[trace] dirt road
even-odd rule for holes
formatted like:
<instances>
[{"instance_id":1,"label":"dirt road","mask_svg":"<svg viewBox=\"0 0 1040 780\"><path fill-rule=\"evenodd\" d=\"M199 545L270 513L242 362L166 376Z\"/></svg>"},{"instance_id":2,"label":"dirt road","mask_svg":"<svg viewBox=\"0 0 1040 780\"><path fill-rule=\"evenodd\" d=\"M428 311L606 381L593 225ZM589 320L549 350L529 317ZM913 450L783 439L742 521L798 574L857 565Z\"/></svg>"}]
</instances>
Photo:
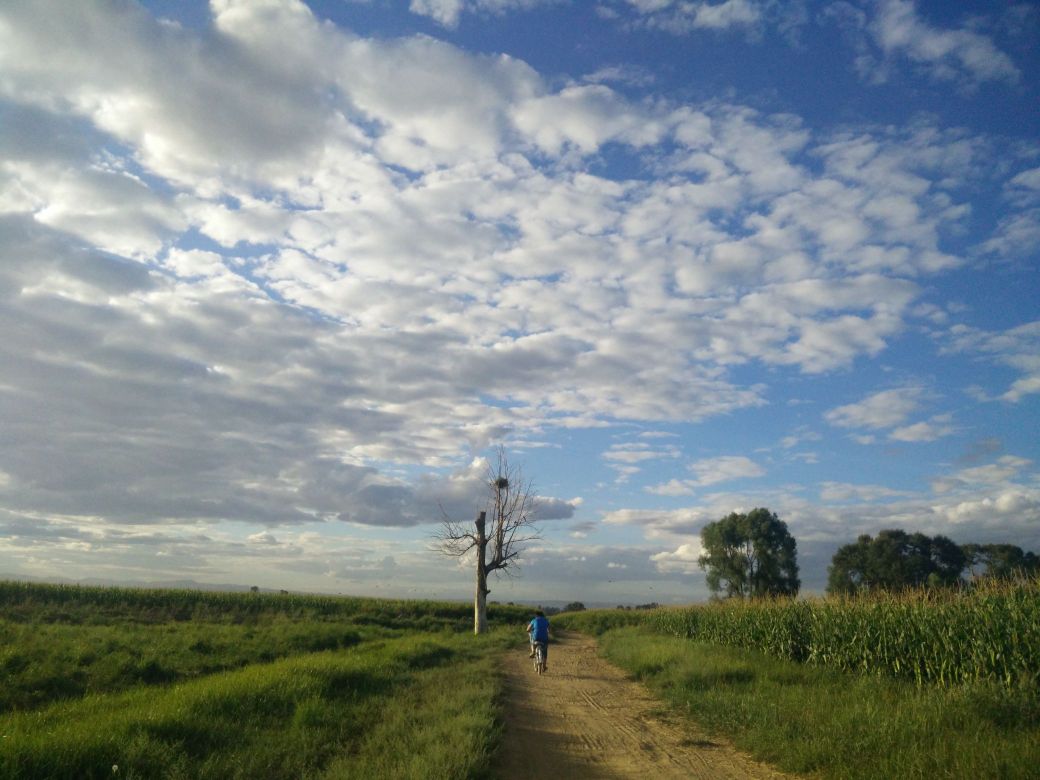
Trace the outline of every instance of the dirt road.
<instances>
[{"instance_id":1,"label":"dirt road","mask_svg":"<svg viewBox=\"0 0 1040 780\"><path fill-rule=\"evenodd\" d=\"M537 677L525 651L511 651L505 660L506 686L505 736L499 776L504 780L530 780L538 777L617 779L661 780L669 778L716 780L778 779L788 777L753 761L720 740L709 738L684 722L673 721L660 711L662 705L651 697L644 688L598 656L594 639L575 634L561 634L550 648L548 674Z\"/></svg>"}]
</instances>

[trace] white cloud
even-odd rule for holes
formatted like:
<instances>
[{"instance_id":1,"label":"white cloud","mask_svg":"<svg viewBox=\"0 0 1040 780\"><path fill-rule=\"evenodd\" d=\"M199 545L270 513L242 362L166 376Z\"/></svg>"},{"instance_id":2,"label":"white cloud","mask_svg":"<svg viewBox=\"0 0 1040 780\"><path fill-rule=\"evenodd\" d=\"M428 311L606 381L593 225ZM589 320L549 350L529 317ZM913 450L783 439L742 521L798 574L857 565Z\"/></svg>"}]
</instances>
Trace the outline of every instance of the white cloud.
<instances>
[{"instance_id":1,"label":"white cloud","mask_svg":"<svg viewBox=\"0 0 1040 780\"><path fill-rule=\"evenodd\" d=\"M269 532L265 531L263 532L259 532L248 536L247 539L250 543L258 545L278 545L279 542L275 536Z\"/></svg>"},{"instance_id":2,"label":"white cloud","mask_svg":"<svg viewBox=\"0 0 1040 780\"><path fill-rule=\"evenodd\" d=\"M449 27L453 27L457 25L459 17L463 9L463 0L410 0L409 9L413 13L430 17L442 24Z\"/></svg>"},{"instance_id":3,"label":"white cloud","mask_svg":"<svg viewBox=\"0 0 1040 780\"><path fill-rule=\"evenodd\" d=\"M994 462L985 465L963 469L933 482L933 489L937 493L948 493L954 490L1000 487L1009 487L1020 474L1033 463L1028 459L1011 455L1004 455Z\"/></svg>"},{"instance_id":4,"label":"white cloud","mask_svg":"<svg viewBox=\"0 0 1040 780\"><path fill-rule=\"evenodd\" d=\"M999 364L1012 368L1021 374L998 399L1012 403L1017 403L1027 396L1040 392L1040 321L1034 321L1010 329L1001 333L990 332L962 325L953 326L950 331L951 344L948 350L952 352L966 352L979 354Z\"/></svg>"},{"instance_id":5,"label":"white cloud","mask_svg":"<svg viewBox=\"0 0 1040 780\"><path fill-rule=\"evenodd\" d=\"M823 482L820 487L820 499L825 502L832 503L848 502L852 501L861 502L874 502L884 499L910 495L905 491L900 491L881 485L873 485L827 482Z\"/></svg>"},{"instance_id":6,"label":"white cloud","mask_svg":"<svg viewBox=\"0 0 1040 780\"><path fill-rule=\"evenodd\" d=\"M894 427L902 424L911 414L919 409L926 395L922 387L911 386L883 391L871 395L859 402L834 408L824 414L824 419L831 424L839 427L880 429Z\"/></svg>"},{"instance_id":7,"label":"white cloud","mask_svg":"<svg viewBox=\"0 0 1040 780\"><path fill-rule=\"evenodd\" d=\"M822 438L820 434L805 427L802 427L793 433L782 438L780 442L780 446L785 449L791 449L805 442L812 441L818 441Z\"/></svg>"},{"instance_id":8,"label":"white cloud","mask_svg":"<svg viewBox=\"0 0 1040 780\"><path fill-rule=\"evenodd\" d=\"M1040 207L1003 215L990 238L980 244L978 248L984 255L994 255L1011 260L1030 261L1040 246Z\"/></svg>"},{"instance_id":9,"label":"white cloud","mask_svg":"<svg viewBox=\"0 0 1040 780\"><path fill-rule=\"evenodd\" d=\"M605 525L630 525L646 529L647 537L655 539L678 539L685 536L697 536L702 526L723 515L714 516L712 508L697 507L674 510L644 509L623 509L607 511L603 514L602 521Z\"/></svg>"},{"instance_id":10,"label":"white cloud","mask_svg":"<svg viewBox=\"0 0 1040 780\"><path fill-rule=\"evenodd\" d=\"M437 522L441 508L467 518L482 495L480 481L465 464L491 443L513 436L530 446L561 428L696 421L766 404L765 369L822 374L879 354L902 332L931 276L959 264L940 240L966 222L961 190L992 157L970 137L921 124L902 130L813 131L799 118L716 101L684 106L660 97L638 100L600 84L555 82L512 56L474 55L430 37L368 39L316 18L304 3L219 1L209 29L161 23L139 5L39 2L0 8L0 91L6 127L0 139L0 360L0 414L15 445L0 451L5 508L20 516L69 518L51 529L70 545L92 541L73 526L149 529L165 559L206 566L189 529L242 525L231 537L290 566L295 545L314 571L339 571L315 542L291 541L301 527L417 526ZM904 389L831 411L831 422L922 440L950 430L943 418L911 423L922 397ZM954 343L1021 369L1004 398L1014 402L1039 387L1032 330L1003 334L957 331ZM729 480L765 476L750 458L727 456L693 463L691 477L651 488L672 497ZM640 4L638 11L683 11L697 28L750 27L760 4ZM602 458L629 476L643 463L680 453L663 440L613 446ZM647 523L673 543L714 516L685 511ZM448 25L464 13L521 7L506 1L416 5ZM380 572L386 549L350 559L358 579ZM572 517L578 502L543 496L543 519ZM631 156L632 175L607 176L600 156ZM599 561L653 572L644 549L640 565L613 552ZM1011 180L1016 189L1031 186L1028 171Z\"/></svg>"},{"instance_id":11,"label":"white cloud","mask_svg":"<svg viewBox=\"0 0 1040 780\"><path fill-rule=\"evenodd\" d=\"M654 460L668 458L675 458L679 456L679 449L673 446L654 448L650 445L642 443L618 443L612 445L602 456L604 460L628 464L640 463L649 460Z\"/></svg>"},{"instance_id":12,"label":"white cloud","mask_svg":"<svg viewBox=\"0 0 1040 780\"><path fill-rule=\"evenodd\" d=\"M938 507L938 511L945 520L954 526L979 527L1002 530L1002 523L1019 517L1036 521L1040 516L1040 495L1035 491L1010 490L982 498L970 499L949 505ZM1035 540L1024 541L1028 548L1035 545Z\"/></svg>"},{"instance_id":13,"label":"white cloud","mask_svg":"<svg viewBox=\"0 0 1040 780\"><path fill-rule=\"evenodd\" d=\"M670 496L675 496L692 495L695 491L695 485L689 480L672 479L667 482L649 486L645 488L647 492L655 495Z\"/></svg>"},{"instance_id":14,"label":"white cloud","mask_svg":"<svg viewBox=\"0 0 1040 780\"><path fill-rule=\"evenodd\" d=\"M973 82L996 80L1017 82L1022 75L1008 56L997 48L989 38L968 29L941 29L933 27L921 19L912 0L880 0L877 14L869 27L878 46L888 55L899 54L920 65L933 77L943 80L958 80L965 77Z\"/></svg>"},{"instance_id":15,"label":"white cloud","mask_svg":"<svg viewBox=\"0 0 1040 780\"><path fill-rule=\"evenodd\" d=\"M514 10L524 10L561 1L559 0L410 0L409 9L412 13L429 17L446 27L456 27L463 13L485 13L502 14Z\"/></svg>"},{"instance_id":16,"label":"white cloud","mask_svg":"<svg viewBox=\"0 0 1040 780\"><path fill-rule=\"evenodd\" d=\"M924 421L905 426L901 426L889 432L889 439L897 441L910 442L930 442L951 435L956 432L957 428L951 424L952 415L938 415L928 421Z\"/></svg>"},{"instance_id":17,"label":"white cloud","mask_svg":"<svg viewBox=\"0 0 1040 780\"><path fill-rule=\"evenodd\" d=\"M753 0L724 0L720 2L687 2L675 0L627 0L628 4L642 17L643 22L649 26L679 35L698 30L724 30L734 27L745 27L756 23L762 18L762 4Z\"/></svg>"},{"instance_id":18,"label":"white cloud","mask_svg":"<svg viewBox=\"0 0 1040 780\"><path fill-rule=\"evenodd\" d=\"M719 456L694 462L688 467L697 476L693 483L698 486L705 486L738 479L763 476L765 472L761 466L745 456Z\"/></svg>"},{"instance_id":19,"label":"white cloud","mask_svg":"<svg viewBox=\"0 0 1040 780\"><path fill-rule=\"evenodd\" d=\"M766 472L759 464L744 456L720 456L701 460L691 463L688 468L695 474L695 478L688 480L671 480L665 483L648 487L646 491L658 495L675 496L692 494L698 488L729 481L763 476Z\"/></svg>"},{"instance_id":20,"label":"white cloud","mask_svg":"<svg viewBox=\"0 0 1040 780\"><path fill-rule=\"evenodd\" d=\"M694 574L699 571L698 560L703 551L698 541L679 545L674 551L665 551L651 555L651 559L659 571L663 573L669 573L678 572L686 574Z\"/></svg>"},{"instance_id":21,"label":"white cloud","mask_svg":"<svg viewBox=\"0 0 1040 780\"><path fill-rule=\"evenodd\" d=\"M552 155L559 155L566 145L572 145L584 153L592 153L608 141L619 140L637 147L655 143L661 139L667 127L655 117L629 105L609 88L601 85L578 85L565 88L556 94L536 96L518 104L512 112L512 119L516 126L542 150Z\"/></svg>"},{"instance_id":22,"label":"white cloud","mask_svg":"<svg viewBox=\"0 0 1040 780\"><path fill-rule=\"evenodd\" d=\"M199 250L183 250L173 249L167 255L163 262L164 266L170 269L180 277L210 277L222 275L227 272L222 256L217 253Z\"/></svg>"},{"instance_id":23,"label":"white cloud","mask_svg":"<svg viewBox=\"0 0 1040 780\"><path fill-rule=\"evenodd\" d=\"M1040 190L1040 167L1023 171L1015 175L1009 182L1012 186L1030 190Z\"/></svg>"}]
</instances>

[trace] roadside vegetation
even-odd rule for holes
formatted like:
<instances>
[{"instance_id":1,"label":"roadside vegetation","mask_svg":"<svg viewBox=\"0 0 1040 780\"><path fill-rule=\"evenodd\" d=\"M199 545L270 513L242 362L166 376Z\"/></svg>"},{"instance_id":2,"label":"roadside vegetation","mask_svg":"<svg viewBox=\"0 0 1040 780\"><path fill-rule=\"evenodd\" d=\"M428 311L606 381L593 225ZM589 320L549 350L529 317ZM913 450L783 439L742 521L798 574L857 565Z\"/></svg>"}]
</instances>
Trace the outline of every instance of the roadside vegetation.
<instances>
[{"instance_id":1,"label":"roadside vegetation","mask_svg":"<svg viewBox=\"0 0 1040 780\"><path fill-rule=\"evenodd\" d=\"M491 633L473 638L471 605L270 594L142 590L0 583L0 664L5 684L0 695L0 778L242 778L481 777L487 774L500 731L498 712L501 682L495 669L495 655L515 639L527 613L523 608L490 606Z\"/></svg>"},{"instance_id":2,"label":"roadside vegetation","mask_svg":"<svg viewBox=\"0 0 1040 780\"><path fill-rule=\"evenodd\" d=\"M698 607L647 611L593 610L556 616L554 626L598 634L604 656L640 679L673 708L714 734L724 735L757 758L789 771L838 778L945 777L1035 777L1040 751L1040 578L1015 582L985 581L967 590L921 589L903 593L815 600L726 601Z\"/></svg>"},{"instance_id":3,"label":"roadside vegetation","mask_svg":"<svg viewBox=\"0 0 1040 780\"><path fill-rule=\"evenodd\" d=\"M977 683L947 687L922 686L884 677L851 674L778 659L759 652L676 638L639 627L613 630L600 639L605 656L643 682L675 711L691 718L710 733L729 737L738 748L783 770L828 778L1033 778L1040 763L1040 699L1034 686L1009 689L996 683Z\"/></svg>"},{"instance_id":4,"label":"roadside vegetation","mask_svg":"<svg viewBox=\"0 0 1040 780\"><path fill-rule=\"evenodd\" d=\"M761 650L777 657L847 671L906 678L917 682L944 685L982 681L1000 682L1008 686L1035 684L1040 674L1040 579L1017 581L983 580L970 589L923 588L897 593L882 592L861 597L808 600L727 601L708 607L660 610L648 614L646 623L662 632L680 637Z\"/></svg>"}]
</instances>

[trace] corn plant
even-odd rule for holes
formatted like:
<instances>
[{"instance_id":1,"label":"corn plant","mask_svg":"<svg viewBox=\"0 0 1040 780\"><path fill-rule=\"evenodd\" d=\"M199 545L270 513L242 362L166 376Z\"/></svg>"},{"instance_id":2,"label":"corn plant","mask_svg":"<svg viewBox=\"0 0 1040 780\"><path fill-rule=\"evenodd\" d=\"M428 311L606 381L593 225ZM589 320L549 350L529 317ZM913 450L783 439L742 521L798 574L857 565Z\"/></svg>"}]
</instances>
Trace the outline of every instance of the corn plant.
<instances>
[{"instance_id":1,"label":"corn plant","mask_svg":"<svg viewBox=\"0 0 1040 780\"><path fill-rule=\"evenodd\" d=\"M688 608L658 610L647 615L647 622L660 631L686 638L759 649L778 657L867 674L886 675L945 686L974 681L998 681L1008 686L1035 681L1040 675L1040 578L1016 582L984 584L960 591L917 590L864 597L803 600L734 601Z\"/></svg>"}]
</instances>

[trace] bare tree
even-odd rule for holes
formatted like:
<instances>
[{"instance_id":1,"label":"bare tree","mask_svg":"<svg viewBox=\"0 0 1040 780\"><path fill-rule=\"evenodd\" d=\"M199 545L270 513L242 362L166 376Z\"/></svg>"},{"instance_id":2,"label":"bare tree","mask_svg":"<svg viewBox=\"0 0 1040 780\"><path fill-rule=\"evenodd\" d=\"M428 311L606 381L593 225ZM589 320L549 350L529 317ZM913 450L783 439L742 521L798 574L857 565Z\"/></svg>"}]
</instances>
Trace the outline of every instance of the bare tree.
<instances>
[{"instance_id":1,"label":"bare tree","mask_svg":"<svg viewBox=\"0 0 1040 780\"><path fill-rule=\"evenodd\" d=\"M510 467L503 448L498 448L497 462L488 466L486 481L488 491L487 508L477 514L473 530L467 525L446 516L436 537L435 549L446 555L460 558L475 550L476 579L474 601L474 634L487 632L487 614L488 576L497 571L505 571L514 564L525 543L539 537L533 523L535 506L530 482L525 482L520 467Z\"/></svg>"}]
</instances>

